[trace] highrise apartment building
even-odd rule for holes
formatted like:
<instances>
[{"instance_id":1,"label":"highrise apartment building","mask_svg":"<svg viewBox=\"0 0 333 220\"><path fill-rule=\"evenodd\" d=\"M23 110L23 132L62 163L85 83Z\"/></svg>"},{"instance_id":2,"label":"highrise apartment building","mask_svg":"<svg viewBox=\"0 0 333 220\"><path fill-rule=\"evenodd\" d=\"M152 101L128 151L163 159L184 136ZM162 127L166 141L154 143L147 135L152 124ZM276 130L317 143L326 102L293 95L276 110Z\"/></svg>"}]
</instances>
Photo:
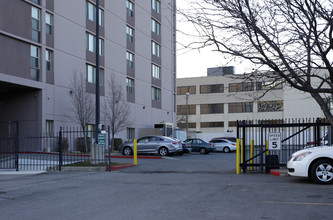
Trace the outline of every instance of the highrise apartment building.
<instances>
[{"instance_id":1,"label":"highrise apartment building","mask_svg":"<svg viewBox=\"0 0 333 220\"><path fill-rule=\"evenodd\" d=\"M1 0L0 5L0 121L18 120L20 124L20 132L32 132L37 133L57 131L62 126L69 126L78 125L73 119L71 96L73 92L70 85L74 74L84 75L86 90L94 99L96 84L96 0ZM153 128L155 123L166 122L176 123L176 75L175 16L176 0L99 0L99 20L100 88L101 110L101 123L103 123L104 102L109 90L108 82L113 75L118 84L122 86L126 101L129 105L133 124L118 135L124 139L136 138L141 128ZM93 127L95 123L94 117L87 125Z\"/></svg>"}]
</instances>

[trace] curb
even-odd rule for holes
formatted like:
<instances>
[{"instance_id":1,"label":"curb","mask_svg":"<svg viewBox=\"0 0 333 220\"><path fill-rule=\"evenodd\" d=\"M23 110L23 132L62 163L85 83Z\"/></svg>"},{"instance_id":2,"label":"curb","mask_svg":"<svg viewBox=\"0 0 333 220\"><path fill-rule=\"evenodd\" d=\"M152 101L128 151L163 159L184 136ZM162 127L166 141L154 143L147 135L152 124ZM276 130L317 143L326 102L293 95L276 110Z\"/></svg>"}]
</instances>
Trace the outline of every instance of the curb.
<instances>
[{"instance_id":1,"label":"curb","mask_svg":"<svg viewBox=\"0 0 333 220\"><path fill-rule=\"evenodd\" d=\"M287 174L288 176L287 171L283 170L270 170L270 175L279 176L287 176Z\"/></svg>"},{"instance_id":2,"label":"curb","mask_svg":"<svg viewBox=\"0 0 333 220\"><path fill-rule=\"evenodd\" d=\"M160 156L137 156L138 159L164 159ZM133 156L116 155L111 155L111 158L122 158L133 159Z\"/></svg>"},{"instance_id":3,"label":"curb","mask_svg":"<svg viewBox=\"0 0 333 220\"><path fill-rule=\"evenodd\" d=\"M114 171L130 167L135 166L134 164L129 164L127 165L121 165L115 166L111 166L111 171ZM108 167L107 165L105 171L109 171Z\"/></svg>"}]
</instances>

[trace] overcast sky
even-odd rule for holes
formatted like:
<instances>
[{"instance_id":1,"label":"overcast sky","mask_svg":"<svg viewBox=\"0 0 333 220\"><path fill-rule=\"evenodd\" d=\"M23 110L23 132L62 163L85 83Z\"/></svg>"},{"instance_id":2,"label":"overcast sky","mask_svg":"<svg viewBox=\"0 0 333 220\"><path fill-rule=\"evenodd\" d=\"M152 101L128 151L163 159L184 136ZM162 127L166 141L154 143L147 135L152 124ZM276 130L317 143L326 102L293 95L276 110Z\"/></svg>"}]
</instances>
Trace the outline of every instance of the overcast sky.
<instances>
[{"instance_id":1,"label":"overcast sky","mask_svg":"<svg viewBox=\"0 0 333 220\"><path fill-rule=\"evenodd\" d=\"M226 61L224 60L222 55L218 52L211 51L215 48L208 48L199 50L184 50L181 44L185 45L189 43L192 39L188 36L186 36L180 32L177 32L177 78L207 76L207 68L222 66L226 66ZM194 32L193 28L191 23L183 21L184 20L179 13L177 16L177 29L183 32L189 33ZM177 0L177 8L181 10L185 8L189 5L188 2L190 0ZM233 63L234 64L228 64L228 66L232 65L236 67L235 68L236 73L243 73L246 68L237 64Z\"/></svg>"}]
</instances>

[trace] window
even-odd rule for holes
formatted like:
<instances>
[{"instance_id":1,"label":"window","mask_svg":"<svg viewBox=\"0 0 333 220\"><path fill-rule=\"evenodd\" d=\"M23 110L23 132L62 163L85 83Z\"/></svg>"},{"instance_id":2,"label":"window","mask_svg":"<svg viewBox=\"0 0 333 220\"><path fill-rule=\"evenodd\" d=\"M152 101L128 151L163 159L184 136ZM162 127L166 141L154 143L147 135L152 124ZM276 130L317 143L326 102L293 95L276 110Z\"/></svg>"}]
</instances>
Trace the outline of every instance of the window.
<instances>
[{"instance_id":1,"label":"window","mask_svg":"<svg viewBox=\"0 0 333 220\"><path fill-rule=\"evenodd\" d=\"M237 127L237 121L229 121L228 124L229 127Z\"/></svg>"},{"instance_id":2,"label":"window","mask_svg":"<svg viewBox=\"0 0 333 220\"><path fill-rule=\"evenodd\" d=\"M223 93L224 91L224 85L222 84L216 84L214 85L201 85L200 88L200 94L215 93Z\"/></svg>"},{"instance_id":3,"label":"window","mask_svg":"<svg viewBox=\"0 0 333 220\"><path fill-rule=\"evenodd\" d=\"M230 103L228 104L229 112L230 113L238 113L249 112L253 112L253 103L251 102L245 102L241 103Z\"/></svg>"},{"instance_id":4,"label":"window","mask_svg":"<svg viewBox=\"0 0 333 220\"><path fill-rule=\"evenodd\" d=\"M160 69L162 69L158 66L154 64L152 64L152 77L157 78L155 79L160 79Z\"/></svg>"},{"instance_id":5,"label":"window","mask_svg":"<svg viewBox=\"0 0 333 220\"><path fill-rule=\"evenodd\" d=\"M127 94L133 94L134 92L134 80L130 78L126 78L126 86Z\"/></svg>"},{"instance_id":6,"label":"window","mask_svg":"<svg viewBox=\"0 0 333 220\"><path fill-rule=\"evenodd\" d=\"M154 19L152 19L151 22L151 31L157 35L160 35L160 23L158 22Z\"/></svg>"},{"instance_id":7,"label":"window","mask_svg":"<svg viewBox=\"0 0 333 220\"><path fill-rule=\"evenodd\" d=\"M36 4L40 5L40 0L32 0L30 1Z\"/></svg>"},{"instance_id":8,"label":"window","mask_svg":"<svg viewBox=\"0 0 333 220\"><path fill-rule=\"evenodd\" d=\"M32 20L32 40L38 42L40 41L40 9L37 8L32 6L31 12Z\"/></svg>"},{"instance_id":9,"label":"window","mask_svg":"<svg viewBox=\"0 0 333 220\"><path fill-rule=\"evenodd\" d=\"M46 120L46 135L47 137L51 137L53 134L53 121L50 120Z\"/></svg>"},{"instance_id":10,"label":"window","mask_svg":"<svg viewBox=\"0 0 333 220\"><path fill-rule=\"evenodd\" d=\"M177 124L177 128L178 127L182 129L185 129L186 127L186 123L184 122L178 122ZM189 123L191 122L188 123L188 128L194 128L195 130L196 126L196 123L194 122Z\"/></svg>"},{"instance_id":11,"label":"window","mask_svg":"<svg viewBox=\"0 0 333 220\"><path fill-rule=\"evenodd\" d=\"M201 128L213 128L220 127L224 127L224 122L222 121L218 122L201 122L200 125Z\"/></svg>"},{"instance_id":12,"label":"window","mask_svg":"<svg viewBox=\"0 0 333 220\"><path fill-rule=\"evenodd\" d=\"M274 82L258 82L257 85L257 90L265 90L278 89L282 89L283 85L281 81L276 81Z\"/></svg>"},{"instance_id":13,"label":"window","mask_svg":"<svg viewBox=\"0 0 333 220\"><path fill-rule=\"evenodd\" d=\"M258 102L258 112L270 112L279 111L283 111L283 101L281 100L279 101L262 101Z\"/></svg>"},{"instance_id":14,"label":"window","mask_svg":"<svg viewBox=\"0 0 333 220\"><path fill-rule=\"evenodd\" d=\"M40 55L39 48L33 45L31 45L30 50L30 59L31 75L31 79L39 81L39 70L40 66L39 63Z\"/></svg>"},{"instance_id":15,"label":"window","mask_svg":"<svg viewBox=\"0 0 333 220\"><path fill-rule=\"evenodd\" d=\"M254 91L254 83L250 82L245 82L243 83L233 83L229 84L229 92L235 92L250 91Z\"/></svg>"},{"instance_id":16,"label":"window","mask_svg":"<svg viewBox=\"0 0 333 220\"><path fill-rule=\"evenodd\" d=\"M129 42L134 42L134 29L128 26L126 26L126 30L127 40Z\"/></svg>"},{"instance_id":17,"label":"window","mask_svg":"<svg viewBox=\"0 0 333 220\"><path fill-rule=\"evenodd\" d=\"M160 57L160 45L153 41L152 42L152 54L158 57Z\"/></svg>"},{"instance_id":18,"label":"window","mask_svg":"<svg viewBox=\"0 0 333 220\"><path fill-rule=\"evenodd\" d=\"M220 104L201 104L200 107L200 113L203 114L217 114L224 113L224 104L222 103Z\"/></svg>"},{"instance_id":19,"label":"window","mask_svg":"<svg viewBox=\"0 0 333 220\"><path fill-rule=\"evenodd\" d=\"M177 114L180 115L186 115L186 105L177 105ZM188 105L188 114L191 115L195 115L196 113L196 105Z\"/></svg>"},{"instance_id":20,"label":"window","mask_svg":"<svg viewBox=\"0 0 333 220\"><path fill-rule=\"evenodd\" d=\"M46 62L46 69L47 71L51 71L52 65L51 67L52 57L52 52L50 50L46 50L45 58Z\"/></svg>"},{"instance_id":21,"label":"window","mask_svg":"<svg viewBox=\"0 0 333 220\"><path fill-rule=\"evenodd\" d=\"M87 69L86 67L87 75L87 80L89 83L93 83L96 84L96 68L94 66L87 64ZM103 71L104 70L100 69L99 79L100 83L100 85L103 85L103 80L104 82L103 75L104 77Z\"/></svg>"},{"instance_id":22,"label":"window","mask_svg":"<svg viewBox=\"0 0 333 220\"><path fill-rule=\"evenodd\" d=\"M191 94L196 94L196 86L183 86L181 87L177 87L177 95L186 95L187 91L188 92Z\"/></svg>"},{"instance_id":23,"label":"window","mask_svg":"<svg viewBox=\"0 0 333 220\"><path fill-rule=\"evenodd\" d=\"M130 68L134 68L134 54L131 53L127 51L126 53L127 67Z\"/></svg>"},{"instance_id":24,"label":"window","mask_svg":"<svg viewBox=\"0 0 333 220\"><path fill-rule=\"evenodd\" d=\"M152 88L152 100L159 101L161 100L161 90L159 88L153 87Z\"/></svg>"},{"instance_id":25,"label":"window","mask_svg":"<svg viewBox=\"0 0 333 220\"><path fill-rule=\"evenodd\" d=\"M46 20L46 33L48 34L52 34L52 30L53 16L52 14L46 12L45 18Z\"/></svg>"},{"instance_id":26,"label":"window","mask_svg":"<svg viewBox=\"0 0 333 220\"><path fill-rule=\"evenodd\" d=\"M133 140L135 136L134 137L135 133L135 129L133 128L127 128L127 139L129 140Z\"/></svg>"},{"instance_id":27,"label":"window","mask_svg":"<svg viewBox=\"0 0 333 220\"><path fill-rule=\"evenodd\" d=\"M159 0L152 0L152 9L158 13L160 13L160 4L161 4Z\"/></svg>"},{"instance_id":28,"label":"window","mask_svg":"<svg viewBox=\"0 0 333 220\"><path fill-rule=\"evenodd\" d=\"M86 5L86 15L87 19L91 21L96 22L96 6L93 4L89 2L87 2ZM101 26L103 25L104 11L101 9L99 9L99 25Z\"/></svg>"},{"instance_id":29,"label":"window","mask_svg":"<svg viewBox=\"0 0 333 220\"><path fill-rule=\"evenodd\" d=\"M128 16L133 17L134 15L133 7L133 3L131 1L127 0L126 1L126 11Z\"/></svg>"},{"instance_id":30,"label":"window","mask_svg":"<svg viewBox=\"0 0 333 220\"><path fill-rule=\"evenodd\" d=\"M87 39L86 40L87 44L86 42L86 49L91 52L96 53L96 37L93 35L89 33L87 33L86 36ZM104 43L103 39L99 39L99 55L102 56L103 56L103 47Z\"/></svg>"}]
</instances>

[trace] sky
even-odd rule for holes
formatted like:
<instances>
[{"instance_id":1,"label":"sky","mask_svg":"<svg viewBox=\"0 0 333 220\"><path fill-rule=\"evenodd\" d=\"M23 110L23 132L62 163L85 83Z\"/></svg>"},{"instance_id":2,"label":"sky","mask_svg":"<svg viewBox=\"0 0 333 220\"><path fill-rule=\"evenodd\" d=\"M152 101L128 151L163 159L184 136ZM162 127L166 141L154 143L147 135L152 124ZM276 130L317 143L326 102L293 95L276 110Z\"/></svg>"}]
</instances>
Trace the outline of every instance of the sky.
<instances>
[{"instance_id":1,"label":"sky","mask_svg":"<svg viewBox=\"0 0 333 220\"><path fill-rule=\"evenodd\" d=\"M207 68L226 66L226 63L224 59L222 54L212 50L215 48L205 48L200 50L185 50L183 46L191 42L192 39L188 36L185 35L180 32L177 32L177 78L196 77L207 76ZM194 30L191 23L183 21L184 20L179 13L177 16L177 29L183 32L188 33L194 32ZM177 8L181 10L189 6L188 0L177 0ZM243 73L246 69L246 68L235 63L227 64L227 66L235 66L236 73Z\"/></svg>"}]
</instances>

